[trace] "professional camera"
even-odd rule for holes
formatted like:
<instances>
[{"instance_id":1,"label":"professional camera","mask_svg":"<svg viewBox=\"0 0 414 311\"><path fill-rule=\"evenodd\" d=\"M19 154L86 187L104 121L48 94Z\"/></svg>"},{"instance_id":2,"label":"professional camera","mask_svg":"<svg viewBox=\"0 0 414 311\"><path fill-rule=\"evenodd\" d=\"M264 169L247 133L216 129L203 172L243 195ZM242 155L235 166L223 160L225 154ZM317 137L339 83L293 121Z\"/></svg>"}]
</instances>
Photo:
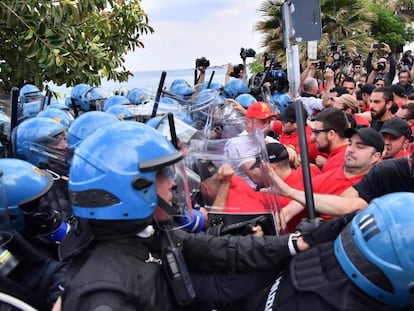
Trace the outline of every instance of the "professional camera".
<instances>
[{"instance_id":1,"label":"professional camera","mask_svg":"<svg viewBox=\"0 0 414 311\"><path fill-rule=\"evenodd\" d=\"M206 69L207 68L210 66L210 61L208 60L204 57L196 59L196 68L203 67Z\"/></svg>"},{"instance_id":2,"label":"professional camera","mask_svg":"<svg viewBox=\"0 0 414 311\"><path fill-rule=\"evenodd\" d=\"M385 70L386 66L386 63L382 61L381 62L377 62L377 70L380 71L381 71Z\"/></svg>"},{"instance_id":3,"label":"professional camera","mask_svg":"<svg viewBox=\"0 0 414 311\"><path fill-rule=\"evenodd\" d=\"M412 58L410 51L409 53L408 51L404 53L401 59L401 63L403 66L411 69L411 68L413 64L413 56Z\"/></svg>"},{"instance_id":4,"label":"professional camera","mask_svg":"<svg viewBox=\"0 0 414 311\"><path fill-rule=\"evenodd\" d=\"M373 48L378 49L384 48L386 46L382 43L378 43L376 44L375 45L374 43Z\"/></svg>"},{"instance_id":5,"label":"professional camera","mask_svg":"<svg viewBox=\"0 0 414 311\"><path fill-rule=\"evenodd\" d=\"M325 68L329 68L333 71L335 72L337 70L341 68L341 63L339 62L334 62L332 63L327 65Z\"/></svg>"},{"instance_id":6,"label":"professional camera","mask_svg":"<svg viewBox=\"0 0 414 311\"><path fill-rule=\"evenodd\" d=\"M326 63L325 61L319 60L315 63L316 70L317 69L325 69Z\"/></svg>"},{"instance_id":7,"label":"professional camera","mask_svg":"<svg viewBox=\"0 0 414 311\"><path fill-rule=\"evenodd\" d=\"M241 48L240 55L241 58L244 59L245 59L249 57L254 57L256 56L256 52L253 49L249 48L250 49Z\"/></svg>"},{"instance_id":8,"label":"professional camera","mask_svg":"<svg viewBox=\"0 0 414 311\"><path fill-rule=\"evenodd\" d=\"M362 56L360 55L356 56L355 55L352 59L352 64L353 66L360 65L361 65L362 60Z\"/></svg>"},{"instance_id":9,"label":"professional camera","mask_svg":"<svg viewBox=\"0 0 414 311\"><path fill-rule=\"evenodd\" d=\"M243 64L236 64L238 65L233 65L233 70L230 74L230 76L236 78L240 78L240 71L241 73L244 69L244 68Z\"/></svg>"}]
</instances>

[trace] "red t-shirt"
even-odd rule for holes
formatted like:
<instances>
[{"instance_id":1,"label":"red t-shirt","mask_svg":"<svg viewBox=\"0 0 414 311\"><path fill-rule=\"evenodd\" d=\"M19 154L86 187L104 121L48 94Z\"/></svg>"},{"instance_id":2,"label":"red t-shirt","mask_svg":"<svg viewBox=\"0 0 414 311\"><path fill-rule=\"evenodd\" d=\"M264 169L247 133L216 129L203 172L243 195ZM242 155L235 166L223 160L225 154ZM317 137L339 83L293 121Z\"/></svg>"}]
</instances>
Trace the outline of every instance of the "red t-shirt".
<instances>
[{"instance_id":1,"label":"red t-shirt","mask_svg":"<svg viewBox=\"0 0 414 311\"><path fill-rule=\"evenodd\" d=\"M342 169L344 162L345 153L347 146L348 145L344 145L339 147L338 147L331 152L330 152L326 162L325 163L322 168L322 173L324 173L328 171L333 169L340 168Z\"/></svg>"},{"instance_id":2,"label":"red t-shirt","mask_svg":"<svg viewBox=\"0 0 414 311\"><path fill-rule=\"evenodd\" d=\"M355 114L353 115L355 119L357 125L362 126L370 127L370 123L367 119L360 115Z\"/></svg>"},{"instance_id":3,"label":"red t-shirt","mask_svg":"<svg viewBox=\"0 0 414 311\"><path fill-rule=\"evenodd\" d=\"M304 189L304 185L302 171L302 165L297 169L292 171L292 173L283 181L287 184L293 188L300 189ZM302 219L307 217L307 213L306 208L292 218L287 224L287 230L290 232L294 232L296 227ZM320 174L320 170L314 165L310 165L310 174L312 179ZM279 203L282 208L286 206L287 204L291 202L291 199L283 196L279 196Z\"/></svg>"},{"instance_id":4,"label":"red t-shirt","mask_svg":"<svg viewBox=\"0 0 414 311\"><path fill-rule=\"evenodd\" d=\"M267 208L266 199L262 193L256 191L242 178L236 175L233 175L230 182L230 186L227 198L224 209L224 212L231 213L262 213L271 211L269 206Z\"/></svg>"},{"instance_id":5,"label":"red t-shirt","mask_svg":"<svg viewBox=\"0 0 414 311\"><path fill-rule=\"evenodd\" d=\"M300 155L300 151L299 136L297 131L293 132L294 133L289 134L282 132L282 121L275 121L273 124L273 131L279 135L279 142L287 146L292 146L295 150L298 155ZM309 162L314 163L317 155L318 155L317 145L316 141L311 140L312 131L310 127L306 126L305 128L307 139Z\"/></svg>"},{"instance_id":6,"label":"red t-shirt","mask_svg":"<svg viewBox=\"0 0 414 311\"><path fill-rule=\"evenodd\" d=\"M319 175L312 179L312 189L314 193L330 194L339 195L343 193L347 189L362 179L365 174L363 174L351 177L346 177L343 170L343 166L342 168L333 169ZM322 218L327 219L331 218L331 216L325 215L321 215Z\"/></svg>"},{"instance_id":7,"label":"red t-shirt","mask_svg":"<svg viewBox=\"0 0 414 311\"><path fill-rule=\"evenodd\" d=\"M403 149L392 158L401 158L406 156L410 154L412 150L407 150Z\"/></svg>"}]
</instances>

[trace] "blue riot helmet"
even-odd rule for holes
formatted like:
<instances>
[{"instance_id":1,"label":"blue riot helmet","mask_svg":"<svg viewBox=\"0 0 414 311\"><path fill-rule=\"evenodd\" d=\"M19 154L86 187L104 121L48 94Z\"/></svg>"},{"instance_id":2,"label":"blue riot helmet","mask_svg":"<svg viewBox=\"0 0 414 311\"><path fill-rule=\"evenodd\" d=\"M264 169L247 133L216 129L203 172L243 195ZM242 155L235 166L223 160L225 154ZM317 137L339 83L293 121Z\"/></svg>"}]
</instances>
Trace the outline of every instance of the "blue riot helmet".
<instances>
[{"instance_id":1,"label":"blue riot helmet","mask_svg":"<svg viewBox=\"0 0 414 311\"><path fill-rule=\"evenodd\" d=\"M68 115L67 118L72 121L69 122L72 123L75 117L74 116L70 109L71 105L68 105L56 102L57 103L52 103L45 108L46 109L54 108L55 109L59 109L63 111L64 113ZM68 100L68 98L65 99ZM69 99L70 101L70 98Z\"/></svg>"},{"instance_id":2,"label":"blue riot helmet","mask_svg":"<svg viewBox=\"0 0 414 311\"><path fill-rule=\"evenodd\" d=\"M191 87L185 84L179 84L170 88L170 92L175 95L179 97L186 97L190 96L194 93L194 89Z\"/></svg>"},{"instance_id":3,"label":"blue riot helmet","mask_svg":"<svg viewBox=\"0 0 414 311\"><path fill-rule=\"evenodd\" d=\"M69 127L72 122L74 121L74 117L69 113L66 111L60 109L54 108L47 108L47 109L40 111L37 115L37 117L41 117L50 118L66 127Z\"/></svg>"},{"instance_id":4,"label":"blue riot helmet","mask_svg":"<svg viewBox=\"0 0 414 311\"><path fill-rule=\"evenodd\" d=\"M129 110L127 106L119 104L109 107L105 112L111 114L112 114L119 118L121 120L135 120L135 115Z\"/></svg>"},{"instance_id":5,"label":"blue riot helmet","mask_svg":"<svg viewBox=\"0 0 414 311\"><path fill-rule=\"evenodd\" d=\"M62 175L68 175L67 148L67 140L66 127L63 125L50 118L40 117L36 117L24 121L15 128L15 135L13 135L13 142L15 155L41 168L48 168Z\"/></svg>"},{"instance_id":6,"label":"blue riot helmet","mask_svg":"<svg viewBox=\"0 0 414 311\"><path fill-rule=\"evenodd\" d=\"M146 220L150 222L156 208L160 205L170 216L178 217L191 213L191 206L182 153L176 150L172 144L160 133L146 124L130 121L124 121L117 124L113 124L93 133L82 142L76 149L71 165L71 172L69 180L69 189L71 193L73 210L76 217L99 220Z\"/></svg>"},{"instance_id":7,"label":"blue riot helmet","mask_svg":"<svg viewBox=\"0 0 414 311\"><path fill-rule=\"evenodd\" d=\"M84 93L83 93L80 106L83 111L92 111L97 110L99 111L103 109L103 104L105 100L106 100L108 96L107 94L102 88L98 87L91 87Z\"/></svg>"},{"instance_id":8,"label":"blue riot helmet","mask_svg":"<svg viewBox=\"0 0 414 311\"><path fill-rule=\"evenodd\" d=\"M286 93L280 92L276 92L278 93L273 93L272 98L273 101L281 113L283 113L288 106L292 101L292 98Z\"/></svg>"},{"instance_id":9,"label":"blue riot helmet","mask_svg":"<svg viewBox=\"0 0 414 311\"><path fill-rule=\"evenodd\" d=\"M271 83L271 91L274 92L280 92L287 93L289 90L289 83L288 81L286 72L282 70L278 69L279 70L272 70L270 79Z\"/></svg>"},{"instance_id":10,"label":"blue riot helmet","mask_svg":"<svg viewBox=\"0 0 414 311\"><path fill-rule=\"evenodd\" d=\"M186 85L190 87L192 86L184 79L176 79L174 80L173 80L170 86L170 89L177 85Z\"/></svg>"},{"instance_id":11,"label":"blue riot helmet","mask_svg":"<svg viewBox=\"0 0 414 311\"><path fill-rule=\"evenodd\" d=\"M211 82L209 88L208 85L209 81L205 81L202 85L201 87L201 91L206 89L217 90L219 92L221 92L223 88L223 85L221 83L215 82Z\"/></svg>"},{"instance_id":12,"label":"blue riot helmet","mask_svg":"<svg viewBox=\"0 0 414 311\"><path fill-rule=\"evenodd\" d=\"M137 105L142 104L148 101L149 97L149 96L148 92L143 89L139 88L133 88L128 92L127 97L130 103L133 104Z\"/></svg>"},{"instance_id":13,"label":"blue riot helmet","mask_svg":"<svg viewBox=\"0 0 414 311\"><path fill-rule=\"evenodd\" d=\"M75 120L71 125L68 130L68 145L71 147L75 147L81 143L86 137L90 136L93 132L102 127L107 126L115 122L121 121L113 114L101 111L91 111L82 114L78 117Z\"/></svg>"},{"instance_id":14,"label":"blue riot helmet","mask_svg":"<svg viewBox=\"0 0 414 311\"><path fill-rule=\"evenodd\" d=\"M372 201L366 208L356 215L352 221L341 233L335 241L334 246L336 258L344 271L352 282L371 298L385 305L398 309L410 306L410 299L409 286L413 286L414 276L414 232L412 224L414 223L414 214L412 210L414 206L414 193L405 193L401 192L385 195Z\"/></svg>"},{"instance_id":15,"label":"blue riot helmet","mask_svg":"<svg viewBox=\"0 0 414 311\"><path fill-rule=\"evenodd\" d=\"M235 99L238 103L246 109L252 105L253 103L257 102L257 99L253 96L251 94L245 93L243 94L238 95Z\"/></svg>"},{"instance_id":16,"label":"blue riot helmet","mask_svg":"<svg viewBox=\"0 0 414 311\"><path fill-rule=\"evenodd\" d=\"M116 105L126 105L130 104L129 100L124 96L118 95L112 95L105 100L103 104L103 111L107 111L111 106Z\"/></svg>"},{"instance_id":17,"label":"blue riot helmet","mask_svg":"<svg viewBox=\"0 0 414 311\"><path fill-rule=\"evenodd\" d=\"M20 159L9 158L5 159L0 159L0 170L4 175L3 180L10 221L11 226L18 230L23 231L33 236L45 238L49 240L60 241L69 230L69 226L63 222L63 216L60 212L59 203L59 199L53 189L53 178L48 172L42 170L28 162Z\"/></svg>"},{"instance_id":18,"label":"blue riot helmet","mask_svg":"<svg viewBox=\"0 0 414 311\"><path fill-rule=\"evenodd\" d=\"M36 102L40 102L43 96L39 88L36 86L32 84L26 84L20 89L19 94L19 102L24 104L25 103Z\"/></svg>"},{"instance_id":19,"label":"blue riot helmet","mask_svg":"<svg viewBox=\"0 0 414 311\"><path fill-rule=\"evenodd\" d=\"M73 99L77 107L81 107L82 102L84 94L92 87L88 85L83 83L81 83L74 86L71 91L71 97L69 98ZM70 99L69 103L69 107L72 107L72 102Z\"/></svg>"},{"instance_id":20,"label":"blue riot helmet","mask_svg":"<svg viewBox=\"0 0 414 311\"><path fill-rule=\"evenodd\" d=\"M227 98L235 98L239 95L244 93L248 93L249 89L247 85L242 79L233 78L228 81L228 82L224 87L223 91L223 95Z\"/></svg>"}]
</instances>

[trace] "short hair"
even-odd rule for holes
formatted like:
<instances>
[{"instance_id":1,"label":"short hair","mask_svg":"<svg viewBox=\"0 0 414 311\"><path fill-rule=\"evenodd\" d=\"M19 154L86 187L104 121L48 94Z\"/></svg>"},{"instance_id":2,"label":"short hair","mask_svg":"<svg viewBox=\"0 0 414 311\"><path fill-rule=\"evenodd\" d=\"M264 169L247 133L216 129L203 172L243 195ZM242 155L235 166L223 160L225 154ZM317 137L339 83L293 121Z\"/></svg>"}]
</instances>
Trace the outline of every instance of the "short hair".
<instances>
[{"instance_id":1,"label":"short hair","mask_svg":"<svg viewBox=\"0 0 414 311\"><path fill-rule=\"evenodd\" d=\"M411 75L410 71L406 68L401 68L403 69L400 69L398 73L398 77L400 77L400 74L403 73L408 73L410 81L411 79Z\"/></svg>"},{"instance_id":2,"label":"short hair","mask_svg":"<svg viewBox=\"0 0 414 311\"><path fill-rule=\"evenodd\" d=\"M309 77L305 79L303 83L303 90L304 92L308 92L312 90L316 87L318 87L318 82L315 78Z\"/></svg>"},{"instance_id":3,"label":"short hair","mask_svg":"<svg viewBox=\"0 0 414 311\"><path fill-rule=\"evenodd\" d=\"M392 90L388 87L376 87L372 92L372 93L376 92L378 93L382 93L384 98L386 102L391 101L393 102L393 94Z\"/></svg>"},{"instance_id":4,"label":"short hair","mask_svg":"<svg viewBox=\"0 0 414 311\"><path fill-rule=\"evenodd\" d=\"M344 87L340 85L336 85L335 87L330 90L330 92L337 92L337 97L338 97L344 94L349 94L348 90Z\"/></svg>"},{"instance_id":5,"label":"short hair","mask_svg":"<svg viewBox=\"0 0 414 311\"><path fill-rule=\"evenodd\" d=\"M407 119L407 120L411 120L414 119L414 104L413 102L409 102L409 103L401 105L401 109L404 109L408 110Z\"/></svg>"},{"instance_id":6,"label":"short hair","mask_svg":"<svg viewBox=\"0 0 414 311\"><path fill-rule=\"evenodd\" d=\"M345 138L344 134L345 130L349 128L348 119L343 111L334 107L330 107L325 109L318 113L315 117L315 121L318 121L324 124L323 125L324 129L331 129L335 131L340 137Z\"/></svg>"},{"instance_id":7,"label":"short hair","mask_svg":"<svg viewBox=\"0 0 414 311\"><path fill-rule=\"evenodd\" d=\"M354 86L356 86L356 82L355 79L351 78L353 77L346 76L342 83L343 86L344 82L350 82L354 84Z\"/></svg>"}]
</instances>

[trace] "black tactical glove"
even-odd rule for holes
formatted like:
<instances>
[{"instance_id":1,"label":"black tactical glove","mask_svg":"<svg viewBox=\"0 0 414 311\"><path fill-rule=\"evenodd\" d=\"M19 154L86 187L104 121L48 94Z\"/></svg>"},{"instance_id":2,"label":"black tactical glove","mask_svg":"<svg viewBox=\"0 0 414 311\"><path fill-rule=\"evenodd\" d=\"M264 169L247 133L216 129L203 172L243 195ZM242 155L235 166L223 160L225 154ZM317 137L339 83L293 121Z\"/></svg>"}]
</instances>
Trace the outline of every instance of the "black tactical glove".
<instances>
[{"instance_id":1,"label":"black tactical glove","mask_svg":"<svg viewBox=\"0 0 414 311\"><path fill-rule=\"evenodd\" d=\"M356 213L357 212L353 212L332 219L324 222L321 218L308 219L304 219L300 222L296 228L296 231L300 233L304 241L311 247L317 244L332 241L336 238L345 226L352 220Z\"/></svg>"}]
</instances>

